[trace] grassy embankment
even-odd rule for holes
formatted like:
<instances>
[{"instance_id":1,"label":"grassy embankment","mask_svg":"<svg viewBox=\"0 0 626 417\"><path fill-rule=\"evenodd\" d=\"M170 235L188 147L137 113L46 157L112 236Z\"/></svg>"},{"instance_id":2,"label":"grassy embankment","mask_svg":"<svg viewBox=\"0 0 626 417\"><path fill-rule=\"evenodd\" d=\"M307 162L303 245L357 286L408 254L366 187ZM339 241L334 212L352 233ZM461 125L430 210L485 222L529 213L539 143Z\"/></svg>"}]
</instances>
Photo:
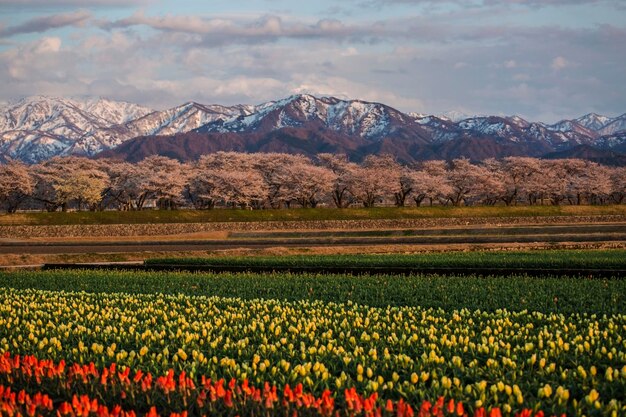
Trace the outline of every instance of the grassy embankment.
<instances>
[{"instance_id":1,"label":"grassy embankment","mask_svg":"<svg viewBox=\"0 0 626 417\"><path fill-rule=\"evenodd\" d=\"M255 210L235 210L221 209L201 211L197 210L186 210L164 211L156 210L121 212L114 211L100 212L72 212L68 213L58 212L51 213L43 212L32 213L0 214L0 225L64 225L87 224L131 224L229 222L345 220L410 219L430 218L481 217L580 216L613 215L626 215L626 205L611 206L520 206L506 207L502 206L488 207L397 207L333 209L329 208L311 209Z\"/></svg>"}]
</instances>

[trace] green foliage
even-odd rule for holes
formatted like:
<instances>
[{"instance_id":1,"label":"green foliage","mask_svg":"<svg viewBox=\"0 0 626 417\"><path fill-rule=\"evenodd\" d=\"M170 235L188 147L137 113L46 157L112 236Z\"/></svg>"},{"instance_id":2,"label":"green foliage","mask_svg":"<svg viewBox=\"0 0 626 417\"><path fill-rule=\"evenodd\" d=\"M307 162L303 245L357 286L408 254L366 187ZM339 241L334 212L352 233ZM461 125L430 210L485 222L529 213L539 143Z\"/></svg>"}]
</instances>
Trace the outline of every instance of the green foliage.
<instances>
[{"instance_id":1,"label":"green foliage","mask_svg":"<svg viewBox=\"0 0 626 417\"><path fill-rule=\"evenodd\" d=\"M626 269L626 250L555 250L551 251L504 251L490 252L484 251L417 254L353 255L308 255L286 256L180 258L147 259L145 263L149 265L179 265L264 267L265 268L277 267L346 268L462 268L532 268L555 269L563 268L580 269Z\"/></svg>"},{"instance_id":2,"label":"green foliage","mask_svg":"<svg viewBox=\"0 0 626 417\"><path fill-rule=\"evenodd\" d=\"M120 292L138 294L150 294L154 293L233 297L245 299L277 299L290 301L313 300L338 303L351 302L376 307L420 306L424 308L461 309L492 311L504 308L514 311L526 310L542 312L576 313L581 312L614 314L623 312L623 307L626 303L626 280L606 280L563 277L536 278L525 276L490 276L486 277L425 275L397 276L380 274L355 276L348 275L271 273L264 274L248 273L219 273L133 272L64 270L60 271L21 271L0 273L0 287L9 287L21 289L66 290L102 293Z\"/></svg>"}]
</instances>

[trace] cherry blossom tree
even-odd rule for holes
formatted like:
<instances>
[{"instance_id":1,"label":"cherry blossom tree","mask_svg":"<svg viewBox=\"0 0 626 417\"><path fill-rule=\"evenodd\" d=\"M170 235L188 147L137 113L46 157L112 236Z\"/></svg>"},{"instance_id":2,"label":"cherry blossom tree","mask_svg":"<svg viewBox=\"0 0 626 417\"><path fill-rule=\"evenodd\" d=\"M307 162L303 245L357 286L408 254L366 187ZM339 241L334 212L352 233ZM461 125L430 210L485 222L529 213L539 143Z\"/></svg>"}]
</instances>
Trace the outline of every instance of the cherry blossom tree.
<instances>
[{"instance_id":1,"label":"cherry blossom tree","mask_svg":"<svg viewBox=\"0 0 626 417\"><path fill-rule=\"evenodd\" d=\"M553 205L560 205L567 197L570 186L570 181L568 177L568 160L542 160L541 163L543 178L543 182L539 189L539 193L543 196L545 194Z\"/></svg>"},{"instance_id":2,"label":"cherry blossom tree","mask_svg":"<svg viewBox=\"0 0 626 417\"><path fill-rule=\"evenodd\" d=\"M174 209L179 203L182 197L183 188L187 181L185 169L183 165L176 160L161 156L149 156L138 163L136 172L139 180L138 188L141 190L136 203L137 208L141 209L144 206L147 199L155 199L159 208L168 209Z\"/></svg>"},{"instance_id":3,"label":"cherry blossom tree","mask_svg":"<svg viewBox=\"0 0 626 417\"><path fill-rule=\"evenodd\" d=\"M501 199L507 205L515 204L523 198L531 204L536 200L537 193L540 189L539 184L542 179L542 167L539 159L527 157L506 157L500 161L499 172L499 178L503 186Z\"/></svg>"},{"instance_id":4,"label":"cherry blossom tree","mask_svg":"<svg viewBox=\"0 0 626 417\"><path fill-rule=\"evenodd\" d=\"M253 171L220 171L216 177L217 185L215 189L215 197L220 200L225 202L226 206L243 208L258 209L262 208L265 197L269 191L266 183L260 173Z\"/></svg>"},{"instance_id":5,"label":"cherry blossom tree","mask_svg":"<svg viewBox=\"0 0 626 417\"><path fill-rule=\"evenodd\" d=\"M590 203L594 201L608 197L611 191L610 173L605 167L593 162L576 159L568 159L561 161L566 172L567 188L567 198L570 204L575 204L579 205L586 201Z\"/></svg>"},{"instance_id":6,"label":"cherry blossom tree","mask_svg":"<svg viewBox=\"0 0 626 417\"><path fill-rule=\"evenodd\" d=\"M116 205L119 210L134 210L138 209L136 203L143 191L140 188L140 177L138 173L136 165L126 162L114 160L102 160L102 164L109 177L109 185L104 194L102 209Z\"/></svg>"},{"instance_id":7,"label":"cherry blossom tree","mask_svg":"<svg viewBox=\"0 0 626 417\"><path fill-rule=\"evenodd\" d=\"M188 199L196 209L213 209L218 202L218 192L217 188L221 183L218 178L220 170L224 171L226 168L221 161L216 158L216 154L202 155L197 162L190 167L185 186L184 193ZM228 168L232 169L230 164Z\"/></svg>"},{"instance_id":8,"label":"cherry blossom tree","mask_svg":"<svg viewBox=\"0 0 626 417\"><path fill-rule=\"evenodd\" d=\"M333 185L336 180L336 174L328 168L314 165L310 163L303 163L291 165L286 179L287 183L288 193L301 207L305 208L309 207L314 208L331 193Z\"/></svg>"},{"instance_id":9,"label":"cherry blossom tree","mask_svg":"<svg viewBox=\"0 0 626 417\"><path fill-rule=\"evenodd\" d=\"M351 205L355 200L351 190L354 179L354 173L359 169L358 165L348 161L347 155L338 155L327 153L317 154L320 165L329 169L335 174L335 179L331 188L331 194L333 202L337 208L345 208Z\"/></svg>"},{"instance_id":10,"label":"cherry blossom tree","mask_svg":"<svg viewBox=\"0 0 626 417\"><path fill-rule=\"evenodd\" d=\"M261 175L265 182L268 192L266 199L268 204L272 208L289 207L291 201L296 199L295 193L297 190L298 180L295 173L303 167L309 166L312 164L310 159L302 155L294 155L282 153L261 153L254 155L254 166L257 172Z\"/></svg>"},{"instance_id":11,"label":"cherry blossom tree","mask_svg":"<svg viewBox=\"0 0 626 417\"><path fill-rule=\"evenodd\" d=\"M4 209L9 213L14 213L19 207L30 195L33 191L34 187L33 180L27 166L19 161L10 160L5 164L0 166L0 201Z\"/></svg>"},{"instance_id":12,"label":"cherry blossom tree","mask_svg":"<svg viewBox=\"0 0 626 417\"><path fill-rule=\"evenodd\" d=\"M453 191L448 179L447 172L447 162L439 160L432 160L421 163L418 170L410 171L409 178L412 190L411 195L417 206L420 206L424 199L428 198L431 206L433 205L433 201L436 200L442 205L446 203Z\"/></svg>"},{"instance_id":13,"label":"cherry blossom tree","mask_svg":"<svg viewBox=\"0 0 626 417\"><path fill-rule=\"evenodd\" d=\"M455 159L451 162L447 177L452 190L449 196L450 200L453 205L458 206L462 203L468 204L473 200L485 194L488 187L487 178L490 176L488 170L484 167L472 164L469 159L463 158Z\"/></svg>"},{"instance_id":14,"label":"cherry blossom tree","mask_svg":"<svg viewBox=\"0 0 626 417\"><path fill-rule=\"evenodd\" d=\"M368 155L360 166L367 171L371 171L371 175L378 176L372 179L375 183L370 187L359 186L358 190L365 191L365 200L372 199L372 204L377 200L382 202L392 198L396 206L403 206L407 197L411 190L408 178L403 177L403 168L392 155Z\"/></svg>"},{"instance_id":15,"label":"cherry blossom tree","mask_svg":"<svg viewBox=\"0 0 626 417\"><path fill-rule=\"evenodd\" d=\"M217 152L217 153L205 155L200 158L191 171L188 189L192 198L196 199L194 204L209 208L221 203L232 207L259 208L263 207L265 199L270 192L266 183L259 170L259 166L266 160L262 155L233 152Z\"/></svg>"},{"instance_id":16,"label":"cherry blossom tree","mask_svg":"<svg viewBox=\"0 0 626 417\"><path fill-rule=\"evenodd\" d=\"M73 202L80 211L85 205L92 210L96 209L108 184L108 176L103 170L99 162L82 157L56 157L32 168L36 183L33 197L44 205L48 211L55 211L59 206L65 212Z\"/></svg>"},{"instance_id":17,"label":"cherry blossom tree","mask_svg":"<svg viewBox=\"0 0 626 417\"><path fill-rule=\"evenodd\" d=\"M610 169L609 173L609 177L611 182L611 188L610 197L613 202L617 204L623 203L626 199L626 167L615 167Z\"/></svg>"}]
</instances>

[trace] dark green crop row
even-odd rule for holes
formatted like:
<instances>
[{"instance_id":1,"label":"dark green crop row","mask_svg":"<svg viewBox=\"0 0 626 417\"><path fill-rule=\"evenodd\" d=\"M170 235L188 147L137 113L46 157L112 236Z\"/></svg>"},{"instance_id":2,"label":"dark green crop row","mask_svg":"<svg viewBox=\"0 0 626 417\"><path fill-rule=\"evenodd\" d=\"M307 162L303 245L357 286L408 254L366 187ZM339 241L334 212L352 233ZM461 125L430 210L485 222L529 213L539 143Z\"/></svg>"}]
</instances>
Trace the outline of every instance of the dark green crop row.
<instances>
[{"instance_id":1,"label":"dark green crop row","mask_svg":"<svg viewBox=\"0 0 626 417\"><path fill-rule=\"evenodd\" d=\"M608 280L561 277L534 278L526 276L492 276L486 277L466 276L414 275L407 276L375 275L354 276L350 275L271 273L260 274L250 273L220 273L133 272L64 270L60 271L25 271L0 273L0 287L23 289L82 291L100 293L124 292L134 294L149 294L154 293L233 297L248 299L275 299L292 301L309 300L319 300L327 302L353 302L374 307L417 306L425 308L462 309L493 311L503 308L514 311L526 310L542 312L577 313L623 313L626 302L626 280Z\"/></svg>"},{"instance_id":2,"label":"dark green crop row","mask_svg":"<svg viewBox=\"0 0 626 417\"><path fill-rule=\"evenodd\" d=\"M278 267L361 268L447 268L535 268L556 269L560 268L579 269L626 269L626 250L553 250L555 251L491 252L456 252L424 254L362 255L315 255L272 257L232 257L148 259L146 265L236 266L255 267Z\"/></svg>"}]
</instances>

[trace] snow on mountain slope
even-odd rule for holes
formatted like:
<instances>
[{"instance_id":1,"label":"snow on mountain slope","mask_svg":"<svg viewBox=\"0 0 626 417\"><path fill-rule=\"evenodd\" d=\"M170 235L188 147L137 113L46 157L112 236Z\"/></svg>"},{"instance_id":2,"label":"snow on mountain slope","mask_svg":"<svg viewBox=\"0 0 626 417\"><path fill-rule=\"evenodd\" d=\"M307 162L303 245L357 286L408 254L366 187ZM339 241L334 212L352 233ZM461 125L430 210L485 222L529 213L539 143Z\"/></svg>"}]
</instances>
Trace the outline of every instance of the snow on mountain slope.
<instances>
[{"instance_id":1,"label":"snow on mountain slope","mask_svg":"<svg viewBox=\"0 0 626 417\"><path fill-rule=\"evenodd\" d=\"M512 116L506 117L507 120L512 123L516 126L520 128L527 128L530 126L530 122L529 122L521 117L519 116L516 115Z\"/></svg>"},{"instance_id":2,"label":"snow on mountain slope","mask_svg":"<svg viewBox=\"0 0 626 417\"><path fill-rule=\"evenodd\" d=\"M190 102L167 110L154 112L125 125L125 126L137 136L142 135L168 135L192 130L211 122L237 116L250 114L255 107L242 105L230 107L215 105L206 106L195 102Z\"/></svg>"},{"instance_id":3,"label":"snow on mountain slope","mask_svg":"<svg viewBox=\"0 0 626 417\"><path fill-rule=\"evenodd\" d=\"M602 149L617 150L615 151L626 152L626 130L621 130L623 131L610 135L603 136L597 140L596 146Z\"/></svg>"},{"instance_id":4,"label":"snow on mountain slope","mask_svg":"<svg viewBox=\"0 0 626 417\"><path fill-rule=\"evenodd\" d=\"M252 112L255 107L242 105L231 107L215 105L206 106L196 103L189 103L163 111L155 111L132 103L118 102L100 98L90 98L82 100L39 96L26 98L16 103L0 109L0 153L4 155L31 163L39 162L57 155L93 155L103 150L112 148L133 137L152 135L167 135L190 131L209 122Z\"/></svg>"},{"instance_id":5,"label":"snow on mountain slope","mask_svg":"<svg viewBox=\"0 0 626 417\"><path fill-rule=\"evenodd\" d=\"M602 135L613 135L621 132L626 131L626 113L620 116L612 119L604 126L597 132Z\"/></svg>"},{"instance_id":6,"label":"snow on mountain slope","mask_svg":"<svg viewBox=\"0 0 626 417\"><path fill-rule=\"evenodd\" d=\"M229 107L217 105L204 105L194 102L190 102L173 108L162 111L155 111L131 121L103 128L87 134L76 141L65 153L72 154L94 155L104 150L113 148L130 139L140 136L169 135L188 132L211 122L248 114L254 110L254 106L241 105Z\"/></svg>"},{"instance_id":7,"label":"snow on mountain slope","mask_svg":"<svg viewBox=\"0 0 626 417\"><path fill-rule=\"evenodd\" d=\"M81 138L116 123L127 121L146 114L152 110L134 104L100 99L82 100L40 96L24 98L16 103L7 105L0 114L0 153L10 157L23 160L27 162L37 162L63 153Z\"/></svg>"},{"instance_id":8,"label":"snow on mountain slope","mask_svg":"<svg viewBox=\"0 0 626 417\"><path fill-rule=\"evenodd\" d=\"M153 110L136 104L125 102L119 102L101 98L92 98L76 102L76 104L81 110L102 120L106 125L126 123L144 116L155 111Z\"/></svg>"},{"instance_id":9,"label":"snow on mountain slope","mask_svg":"<svg viewBox=\"0 0 626 417\"><path fill-rule=\"evenodd\" d=\"M351 136L357 136L372 140L376 140L388 135L397 133L401 130L413 131L418 139L424 132L420 125L412 117L383 104L367 102L356 100L342 100L332 97L317 98L310 95L303 94L292 96L282 100L267 103L257 106L254 113L247 115L242 115L226 120L209 123L196 131L201 132L250 132L254 131L264 133L288 127L306 127L322 129L326 129Z\"/></svg>"},{"instance_id":10,"label":"snow on mountain slope","mask_svg":"<svg viewBox=\"0 0 626 417\"><path fill-rule=\"evenodd\" d=\"M474 118L478 116L474 115L473 115L458 111L452 110L453 111L448 111L437 115L438 118L456 123L470 118Z\"/></svg>"},{"instance_id":11,"label":"snow on mountain slope","mask_svg":"<svg viewBox=\"0 0 626 417\"><path fill-rule=\"evenodd\" d=\"M597 137L598 135L594 130L587 128L574 120L563 120L559 122L551 125L546 125L546 129L556 132L568 133L572 133L581 135L593 138Z\"/></svg>"},{"instance_id":12,"label":"snow on mountain slope","mask_svg":"<svg viewBox=\"0 0 626 417\"><path fill-rule=\"evenodd\" d=\"M301 138L326 135L327 141L343 141L364 144L373 152L385 143L386 149L405 147L421 153L425 145L463 148L452 143L480 146L488 142L504 148L520 147L526 150L534 149L538 155L545 150L558 151L581 145L589 145L607 149L622 148L626 129L626 114L615 118L611 118L592 113L573 120L565 120L551 125L528 121L518 116L505 117L493 116L468 116L457 113L448 113L446 117L413 113L405 114L385 104L300 94L254 106L246 105L227 106L202 104L191 102L164 111L156 111L134 104L98 98L72 99L38 96L26 98L16 103L0 103L0 161L12 158L34 163L59 155L94 155L104 150L114 148L135 137L168 136L191 132L226 134L257 134L261 137L272 137L273 132L296 129Z\"/></svg>"},{"instance_id":13,"label":"snow on mountain slope","mask_svg":"<svg viewBox=\"0 0 626 417\"><path fill-rule=\"evenodd\" d=\"M606 116L600 115L596 113L589 113L574 120L574 121L588 129L590 129L594 131L598 131L612 121L612 119Z\"/></svg>"}]
</instances>

